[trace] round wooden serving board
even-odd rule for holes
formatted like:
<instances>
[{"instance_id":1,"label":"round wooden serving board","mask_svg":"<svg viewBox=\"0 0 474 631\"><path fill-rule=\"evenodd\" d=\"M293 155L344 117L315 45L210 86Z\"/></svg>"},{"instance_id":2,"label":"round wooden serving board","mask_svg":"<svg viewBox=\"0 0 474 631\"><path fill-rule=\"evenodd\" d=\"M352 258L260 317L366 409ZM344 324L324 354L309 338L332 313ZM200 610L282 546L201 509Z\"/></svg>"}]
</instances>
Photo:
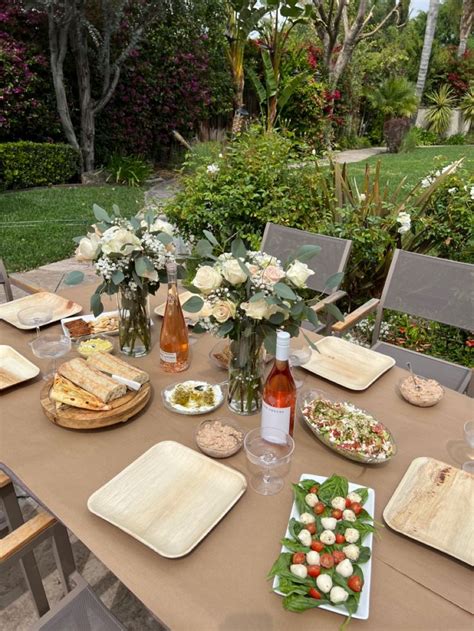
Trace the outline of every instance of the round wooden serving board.
<instances>
[{"instance_id":1,"label":"round wooden serving board","mask_svg":"<svg viewBox=\"0 0 474 631\"><path fill-rule=\"evenodd\" d=\"M142 386L139 391L128 392L123 396L108 403L113 408L109 410L95 411L65 406L57 410L54 401L50 399L49 394L53 381L49 380L43 386L40 396L40 401L44 412L50 421L57 425L68 428L81 430L101 428L127 421L144 408L151 396L151 386L148 382Z\"/></svg>"}]
</instances>

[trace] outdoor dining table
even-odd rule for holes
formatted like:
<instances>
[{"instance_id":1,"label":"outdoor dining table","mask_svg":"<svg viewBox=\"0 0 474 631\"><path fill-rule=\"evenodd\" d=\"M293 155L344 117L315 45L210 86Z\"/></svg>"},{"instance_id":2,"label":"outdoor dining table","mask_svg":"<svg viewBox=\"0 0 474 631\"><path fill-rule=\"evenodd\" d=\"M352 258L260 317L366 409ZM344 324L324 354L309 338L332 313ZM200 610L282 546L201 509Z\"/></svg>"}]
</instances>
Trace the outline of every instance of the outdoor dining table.
<instances>
[{"instance_id":1,"label":"outdoor dining table","mask_svg":"<svg viewBox=\"0 0 474 631\"><path fill-rule=\"evenodd\" d=\"M319 388L369 411L390 429L398 446L398 454L386 464L367 466L340 457L317 440L305 426L296 422L294 436L296 446L289 475L281 492L274 496L260 496L249 487L241 499L191 553L179 559L164 558L119 529L87 511L88 497L153 445L164 440L175 440L196 450L193 434L202 417L177 415L163 408L160 392L163 387L178 380L194 378L217 382L226 377L207 357L216 339L203 334L191 348L192 359L190 369L179 376L162 372L159 365L159 318L154 315L153 348L148 356L129 361L150 373L153 394L150 403L136 418L108 429L83 432L57 427L46 418L40 406L41 377L5 391L0 397L1 413L0 438L0 466L13 474L43 505L65 524L142 602L164 624L177 631L192 629L196 631L274 631L301 628L337 629L344 619L335 613L317 609L298 614L285 611L266 576L279 552L292 504L291 481L296 482L302 473L329 476L335 472L360 485L375 489L375 519L380 527L374 540L369 620L352 620L351 628L368 630L471 630L474 610L472 568L443 553L405 537L383 526L382 512L413 458L427 455L457 467L456 453L462 448L463 425L473 413L472 399L447 389L443 400L433 408L414 408L400 397L396 385L405 372L395 366L363 392L348 391L300 369L305 387ZM2 321L0 325L0 344L8 344L36 364L28 343L36 333L17 329ZM61 292L82 305L84 313L89 313L90 286L80 286ZM244 450L223 462L246 474ZM259 425L261 418L257 415L237 418L245 431ZM164 287L151 301L152 308L164 301ZM212 417L233 417L224 404ZM48 332L60 332L59 323L47 327Z\"/></svg>"}]
</instances>

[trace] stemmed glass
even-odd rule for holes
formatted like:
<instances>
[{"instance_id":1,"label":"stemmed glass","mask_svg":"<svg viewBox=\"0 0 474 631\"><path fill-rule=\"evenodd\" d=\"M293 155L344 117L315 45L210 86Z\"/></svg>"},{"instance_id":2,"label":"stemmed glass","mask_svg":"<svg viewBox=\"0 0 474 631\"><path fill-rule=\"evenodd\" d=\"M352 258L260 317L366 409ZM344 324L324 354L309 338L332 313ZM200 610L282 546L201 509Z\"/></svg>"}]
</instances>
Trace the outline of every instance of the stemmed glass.
<instances>
[{"instance_id":1,"label":"stemmed glass","mask_svg":"<svg viewBox=\"0 0 474 631\"><path fill-rule=\"evenodd\" d=\"M298 338L291 340L289 358L289 363L291 368L299 367L307 363L311 359L312 353L310 348L305 341ZM295 377L295 372L293 372L293 376L297 390L303 385L304 381Z\"/></svg>"},{"instance_id":2,"label":"stemmed glass","mask_svg":"<svg viewBox=\"0 0 474 631\"><path fill-rule=\"evenodd\" d=\"M45 334L38 337L30 343L33 352L35 356L41 359L47 358L51 360L49 370L43 374L43 379L47 380L53 377L56 372L56 363L58 358L63 356L69 352L71 348L71 338L68 336L57 334Z\"/></svg>"},{"instance_id":3,"label":"stemmed glass","mask_svg":"<svg viewBox=\"0 0 474 631\"><path fill-rule=\"evenodd\" d=\"M46 324L52 320L53 315L51 310L46 307L33 306L25 308L19 311L17 315L19 322L25 326L36 326L36 336L38 339L40 332L40 326Z\"/></svg>"},{"instance_id":4,"label":"stemmed glass","mask_svg":"<svg viewBox=\"0 0 474 631\"><path fill-rule=\"evenodd\" d=\"M247 458L247 463L250 474L250 486L258 493L264 495L275 495L283 488L283 479L289 471L291 458L294 448L294 442L291 436L278 429L267 427L254 429L247 433L244 440L244 447Z\"/></svg>"},{"instance_id":5,"label":"stemmed glass","mask_svg":"<svg viewBox=\"0 0 474 631\"><path fill-rule=\"evenodd\" d=\"M464 425L464 438L470 449L470 455L471 459L467 461L462 465L462 469L467 472L474 474L474 452L473 454L474 446L474 420L469 420Z\"/></svg>"}]
</instances>

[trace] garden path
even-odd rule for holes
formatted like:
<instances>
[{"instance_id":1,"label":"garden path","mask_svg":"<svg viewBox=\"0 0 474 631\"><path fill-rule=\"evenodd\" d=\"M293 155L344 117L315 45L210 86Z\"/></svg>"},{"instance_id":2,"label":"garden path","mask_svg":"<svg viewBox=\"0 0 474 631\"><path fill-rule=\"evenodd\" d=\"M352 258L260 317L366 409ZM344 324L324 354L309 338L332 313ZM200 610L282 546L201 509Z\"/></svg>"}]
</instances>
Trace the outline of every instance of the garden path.
<instances>
[{"instance_id":1,"label":"garden path","mask_svg":"<svg viewBox=\"0 0 474 631\"><path fill-rule=\"evenodd\" d=\"M340 163L353 163L362 161L387 151L386 147L371 147L359 149L347 150L335 152L332 157L333 161Z\"/></svg>"}]
</instances>

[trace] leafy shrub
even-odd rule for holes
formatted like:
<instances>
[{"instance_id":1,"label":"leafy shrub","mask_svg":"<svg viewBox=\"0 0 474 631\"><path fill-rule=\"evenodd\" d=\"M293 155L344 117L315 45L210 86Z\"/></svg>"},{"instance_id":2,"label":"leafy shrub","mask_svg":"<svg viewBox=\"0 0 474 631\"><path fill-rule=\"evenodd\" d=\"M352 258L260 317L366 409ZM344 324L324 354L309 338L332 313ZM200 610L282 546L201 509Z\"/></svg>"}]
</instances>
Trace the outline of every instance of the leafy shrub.
<instances>
[{"instance_id":1,"label":"leafy shrub","mask_svg":"<svg viewBox=\"0 0 474 631\"><path fill-rule=\"evenodd\" d=\"M71 146L63 144L37 143L25 141L11 143L0 143L0 185L4 188L26 188L36 186L42 186L69 182L78 176L79 168L79 155Z\"/></svg>"},{"instance_id":2,"label":"leafy shrub","mask_svg":"<svg viewBox=\"0 0 474 631\"><path fill-rule=\"evenodd\" d=\"M416 141L416 146L429 146L439 144L439 139L438 135L434 132L428 130L421 127L412 127L409 133L413 135L413 137Z\"/></svg>"},{"instance_id":3,"label":"leafy shrub","mask_svg":"<svg viewBox=\"0 0 474 631\"><path fill-rule=\"evenodd\" d=\"M191 153L183 168L191 173L182 178L183 190L164 208L168 216L185 235L200 235L204 229L212 231L220 241L237 233L252 247L257 247L267 221L312 230L317 217L325 214L329 201L328 185L331 174L316 170L313 156L304 153L304 146L298 145L289 137L275 132L264 132L259 126L254 126L236 140L228 145L222 154L209 163L208 157ZM309 161L307 167L300 167L303 160Z\"/></svg>"},{"instance_id":4,"label":"leafy shrub","mask_svg":"<svg viewBox=\"0 0 474 631\"><path fill-rule=\"evenodd\" d=\"M427 99L429 103L426 114L426 120L428 124L428 129L440 135L444 134L448 130L453 109L456 103L456 97L454 92L450 86L443 84L437 92L433 92L427 95Z\"/></svg>"},{"instance_id":5,"label":"leafy shrub","mask_svg":"<svg viewBox=\"0 0 474 631\"><path fill-rule=\"evenodd\" d=\"M464 120L474 123L474 86L465 94L460 104L460 108L462 112Z\"/></svg>"},{"instance_id":6,"label":"leafy shrub","mask_svg":"<svg viewBox=\"0 0 474 631\"><path fill-rule=\"evenodd\" d=\"M443 144L448 145L462 145L466 144L466 138L465 134L461 133L458 133L451 136L450 136L443 140Z\"/></svg>"},{"instance_id":7,"label":"leafy shrub","mask_svg":"<svg viewBox=\"0 0 474 631\"><path fill-rule=\"evenodd\" d=\"M412 127L408 131L403 138L400 149L400 152L405 153L411 152L415 150L418 145L418 136L416 127Z\"/></svg>"},{"instance_id":8,"label":"leafy shrub","mask_svg":"<svg viewBox=\"0 0 474 631\"><path fill-rule=\"evenodd\" d=\"M124 184L130 186L140 186L145 180L151 176L153 170L149 163L137 156L127 156L113 155L110 160L106 169L108 173L107 181L113 180L116 184Z\"/></svg>"}]
</instances>

